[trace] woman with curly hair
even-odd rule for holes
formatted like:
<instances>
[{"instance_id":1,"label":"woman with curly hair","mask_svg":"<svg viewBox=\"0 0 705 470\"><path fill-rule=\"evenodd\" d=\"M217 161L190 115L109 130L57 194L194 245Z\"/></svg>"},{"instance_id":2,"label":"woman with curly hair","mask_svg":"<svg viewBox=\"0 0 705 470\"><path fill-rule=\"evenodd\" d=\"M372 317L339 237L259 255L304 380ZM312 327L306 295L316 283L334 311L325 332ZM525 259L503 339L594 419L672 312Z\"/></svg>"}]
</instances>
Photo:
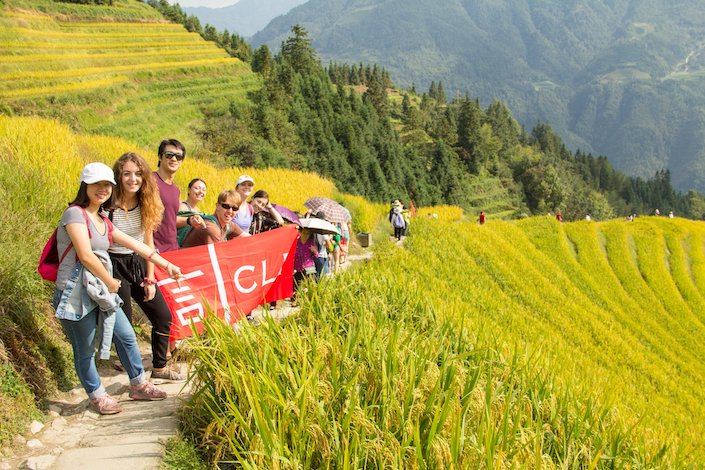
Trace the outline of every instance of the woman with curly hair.
<instances>
[{"instance_id":1,"label":"woman with curly hair","mask_svg":"<svg viewBox=\"0 0 705 470\"><path fill-rule=\"evenodd\" d=\"M131 324L132 322L131 298L138 304L152 324L151 344L153 365L152 378L176 381L183 380L183 375L167 366L167 355L172 315L162 295L156 285L154 274L154 265L138 256L133 250L116 243L109 250L114 269L115 278L122 282L118 294L124 302L123 309ZM112 168L117 183L110 217L114 225L129 236L144 243L154 249L153 232L160 224L164 210L159 194L158 188L148 164L139 154L131 152L121 155Z\"/></svg>"}]
</instances>

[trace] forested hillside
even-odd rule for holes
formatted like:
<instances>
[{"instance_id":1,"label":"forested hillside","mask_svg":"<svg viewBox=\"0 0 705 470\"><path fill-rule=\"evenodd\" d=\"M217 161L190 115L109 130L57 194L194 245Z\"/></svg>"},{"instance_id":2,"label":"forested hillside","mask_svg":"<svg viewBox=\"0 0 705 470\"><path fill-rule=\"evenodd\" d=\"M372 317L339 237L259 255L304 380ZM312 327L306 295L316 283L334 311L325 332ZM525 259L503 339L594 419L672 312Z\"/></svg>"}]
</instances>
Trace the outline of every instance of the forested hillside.
<instances>
[{"instance_id":1,"label":"forested hillside","mask_svg":"<svg viewBox=\"0 0 705 470\"><path fill-rule=\"evenodd\" d=\"M475 0L450 0L441 7L434 0L360 0L346 1L312 0L277 20L252 38L255 47L265 43L276 50L293 24L302 24L311 34L313 45L324 61L376 63L386 68L399 86L425 86L432 81L442 81L451 97L467 94L488 105L496 98L507 104L519 121L532 128L538 121L550 122L570 148L608 156L617 168L635 176L650 177L658 170L670 169L676 188L705 190L705 29L705 11L696 0L673 2L662 0L651 2L584 0L578 2L513 0L486 2Z\"/></svg>"},{"instance_id":2,"label":"forested hillside","mask_svg":"<svg viewBox=\"0 0 705 470\"><path fill-rule=\"evenodd\" d=\"M660 171L646 179L628 177L614 169L606 157L570 151L549 124L541 123L529 132L519 126L509 109L498 100L485 107L469 95L449 100L443 84L433 82L422 95L397 91L387 71L375 65L331 64L324 70L305 28L295 26L278 54L273 56L266 44L253 52L252 68L263 76L264 88L250 95L251 102L231 105L228 112L209 114L201 133L206 150L223 157L226 164L304 168L330 177L344 190L378 200L400 197L413 200L417 205L450 204L461 206L471 213L488 212L494 217L515 217L561 210L568 220L591 216L602 220L619 215L652 213L656 207L685 216L702 218L705 206L698 193L680 194L672 189L669 171Z\"/></svg>"}]
</instances>

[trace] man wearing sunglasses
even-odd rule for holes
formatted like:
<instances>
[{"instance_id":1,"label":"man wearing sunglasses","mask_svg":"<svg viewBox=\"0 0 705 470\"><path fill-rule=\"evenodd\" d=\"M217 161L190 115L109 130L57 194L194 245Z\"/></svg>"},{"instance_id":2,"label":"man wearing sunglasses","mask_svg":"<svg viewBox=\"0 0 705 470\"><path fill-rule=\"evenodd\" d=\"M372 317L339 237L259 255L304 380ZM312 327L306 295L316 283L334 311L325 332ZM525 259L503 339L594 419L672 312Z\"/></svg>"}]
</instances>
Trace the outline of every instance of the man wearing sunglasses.
<instances>
[{"instance_id":1,"label":"man wearing sunglasses","mask_svg":"<svg viewBox=\"0 0 705 470\"><path fill-rule=\"evenodd\" d=\"M193 229L187 234L182 243L182 248L204 245L229 240L238 237L242 237L249 236L249 233L242 230L233 220L233 218L241 203L240 195L235 190L226 190L219 194L214 214L204 216L205 222L205 228L198 227Z\"/></svg>"},{"instance_id":2,"label":"man wearing sunglasses","mask_svg":"<svg viewBox=\"0 0 705 470\"><path fill-rule=\"evenodd\" d=\"M177 241L177 228L187 226L205 228L205 223L200 215L185 217L177 216L180 203L180 190L174 183L174 176L180 167L186 155L186 151L184 145L176 139L165 139L160 143L158 151L158 169L154 173L163 205L164 211L161 223L154 233L154 240L155 246L161 253L179 249Z\"/></svg>"}]
</instances>

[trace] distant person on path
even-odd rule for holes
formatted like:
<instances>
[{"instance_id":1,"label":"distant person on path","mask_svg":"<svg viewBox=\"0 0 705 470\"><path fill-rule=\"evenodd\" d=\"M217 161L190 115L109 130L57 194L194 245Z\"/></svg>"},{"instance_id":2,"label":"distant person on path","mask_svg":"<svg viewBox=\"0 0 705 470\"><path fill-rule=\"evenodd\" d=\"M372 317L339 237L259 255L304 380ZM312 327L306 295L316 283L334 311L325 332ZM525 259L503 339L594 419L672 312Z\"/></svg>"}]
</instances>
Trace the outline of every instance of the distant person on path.
<instances>
[{"instance_id":1,"label":"distant person on path","mask_svg":"<svg viewBox=\"0 0 705 470\"><path fill-rule=\"evenodd\" d=\"M480 225L484 225L486 221L486 216L484 211L481 211L478 218L478 221Z\"/></svg>"},{"instance_id":2,"label":"distant person on path","mask_svg":"<svg viewBox=\"0 0 705 470\"><path fill-rule=\"evenodd\" d=\"M285 221L276 209L272 205L268 193L264 190L258 190L251 198L250 203L253 209L253 219L249 230L249 234L253 235L274 229L284 225Z\"/></svg>"},{"instance_id":3,"label":"distant person on path","mask_svg":"<svg viewBox=\"0 0 705 470\"><path fill-rule=\"evenodd\" d=\"M560 223L562 223L563 219L562 213L559 209L556 213L556 220Z\"/></svg>"},{"instance_id":4,"label":"distant person on path","mask_svg":"<svg viewBox=\"0 0 705 470\"><path fill-rule=\"evenodd\" d=\"M674 213L673 211L669 211L669 213L668 217L672 219L674 218Z\"/></svg>"},{"instance_id":5,"label":"distant person on path","mask_svg":"<svg viewBox=\"0 0 705 470\"><path fill-rule=\"evenodd\" d=\"M203 216L203 213L198 206L205 198L207 191L207 187L205 181L200 178L194 178L189 182L188 187L187 199L181 202L178 211L177 217L186 217L186 225L177 228L177 242L181 248L183 240L192 228L190 224L192 222L187 218L197 215Z\"/></svg>"},{"instance_id":6,"label":"distant person on path","mask_svg":"<svg viewBox=\"0 0 705 470\"><path fill-rule=\"evenodd\" d=\"M191 227L206 226L200 215L189 217L178 216L180 201L180 191L174 182L174 177L186 156L186 150L182 143L175 139L166 139L161 142L158 149L158 169L154 174L159 190L159 194L164 207L164 211L161 223L154 233L154 242L157 249L161 252L175 251L179 248L177 240L177 228L186 226L188 222Z\"/></svg>"},{"instance_id":7,"label":"distant person on path","mask_svg":"<svg viewBox=\"0 0 705 470\"><path fill-rule=\"evenodd\" d=\"M181 247L185 248L210 244L226 241L241 236L249 236L249 233L243 231L234 221L234 215L237 211L241 203L240 197L238 193L232 190L226 190L219 194L217 203L213 215L207 215L203 217L205 221L205 227L199 227L192 229L190 233L186 236Z\"/></svg>"},{"instance_id":8,"label":"distant person on path","mask_svg":"<svg viewBox=\"0 0 705 470\"><path fill-rule=\"evenodd\" d=\"M249 231L254 215L254 209L247 201L251 194L252 194L255 183L253 178L247 175L241 175L236 182L235 190L239 195L242 202L233 219L234 222L245 232Z\"/></svg>"},{"instance_id":9,"label":"distant person on path","mask_svg":"<svg viewBox=\"0 0 705 470\"><path fill-rule=\"evenodd\" d=\"M117 228L102 214L104 206L110 206L115 182L113 170L103 163L90 163L83 168L80 179L81 183L76 196L64 212L57 231L57 253L65 253L59 265L53 304L56 309L56 314L73 349L74 363L77 375L96 410L102 414L114 414L123 410L117 400L108 394L103 386L95 364L95 343L98 321L102 323L105 341L110 328L117 352L130 380L129 396L135 400L162 400L167 394L147 381L135 333L121 306L122 302L117 294L121 286L121 281L113 277L112 264L107 252L113 243L118 243L166 270L170 276L178 282L182 276L179 268L166 260L150 247L134 239ZM109 351L109 344L103 343L100 348L101 356Z\"/></svg>"},{"instance_id":10,"label":"distant person on path","mask_svg":"<svg viewBox=\"0 0 705 470\"><path fill-rule=\"evenodd\" d=\"M405 224L404 218L402 212L402 207L401 203L398 199L392 200L392 202L388 218L394 230L394 236L399 242L404 232Z\"/></svg>"},{"instance_id":11,"label":"distant person on path","mask_svg":"<svg viewBox=\"0 0 705 470\"><path fill-rule=\"evenodd\" d=\"M108 250L113 267L115 278L122 282L118 294L123 302L123 310L129 322L133 324L131 298L135 301L143 311L152 325L151 339L152 355L152 378L179 381L185 378L179 373L167 368L167 355L172 315L156 283L153 264L144 260L132 250L116 242ZM117 160L113 167L113 171L117 185L114 196L114 203L110 213L110 219L117 228L136 240L144 243L154 252L153 232L161 220L163 209L157 187L148 164L141 156L135 153L125 153Z\"/></svg>"},{"instance_id":12,"label":"distant person on path","mask_svg":"<svg viewBox=\"0 0 705 470\"><path fill-rule=\"evenodd\" d=\"M591 221L591 217L588 213L585 218L586 221L589 222Z\"/></svg>"},{"instance_id":13,"label":"distant person on path","mask_svg":"<svg viewBox=\"0 0 705 470\"><path fill-rule=\"evenodd\" d=\"M316 270L316 278L319 280L328 273L328 258L333 252L333 245L330 235L317 233L313 235L316 252L316 256L314 259ZM313 216L324 220L323 214L318 213Z\"/></svg>"},{"instance_id":14,"label":"distant person on path","mask_svg":"<svg viewBox=\"0 0 705 470\"><path fill-rule=\"evenodd\" d=\"M655 216L660 216L660 211L657 207L655 210Z\"/></svg>"},{"instance_id":15,"label":"distant person on path","mask_svg":"<svg viewBox=\"0 0 705 470\"><path fill-rule=\"evenodd\" d=\"M341 234L342 230L342 226L340 223L336 223L336 227L338 228L338 233L331 236L332 248L333 250L328 259L329 263L328 269L330 273L336 274L338 273L340 266L341 244L342 238Z\"/></svg>"}]
</instances>

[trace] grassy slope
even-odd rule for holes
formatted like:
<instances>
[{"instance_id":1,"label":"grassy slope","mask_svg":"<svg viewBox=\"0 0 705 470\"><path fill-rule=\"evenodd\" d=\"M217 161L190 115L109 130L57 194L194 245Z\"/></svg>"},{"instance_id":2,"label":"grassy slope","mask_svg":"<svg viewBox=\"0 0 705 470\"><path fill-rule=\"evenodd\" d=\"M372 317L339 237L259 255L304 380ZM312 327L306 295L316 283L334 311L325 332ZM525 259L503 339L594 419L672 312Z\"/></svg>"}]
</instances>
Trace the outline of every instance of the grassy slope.
<instances>
[{"instance_id":1,"label":"grassy slope","mask_svg":"<svg viewBox=\"0 0 705 470\"><path fill-rule=\"evenodd\" d=\"M194 127L200 120L204 109L245 99L247 92L259 86L259 80L246 64L229 56L222 50L179 25L166 23L158 13L143 3L133 0L117 0L113 7L67 4L45 0L8 0L0 11L0 112L39 115L68 120L74 128L82 131L120 136L140 145L155 145L166 136L176 136L191 147L196 141Z\"/></svg>"},{"instance_id":2,"label":"grassy slope","mask_svg":"<svg viewBox=\"0 0 705 470\"><path fill-rule=\"evenodd\" d=\"M198 371L202 394L190 403L187 422L192 431L206 429L214 458L234 458L262 468L274 468L277 457L307 466L391 466L399 468L506 468L517 465L575 468L678 468L704 461L701 437L705 429L703 311L705 225L691 221L647 218L631 223L620 221L560 224L551 218L537 217L514 223L491 221L484 226L419 219L404 248L381 245L373 263L326 283L304 301L304 313L286 324L235 335L222 331L195 349L203 365Z\"/></svg>"}]
</instances>

